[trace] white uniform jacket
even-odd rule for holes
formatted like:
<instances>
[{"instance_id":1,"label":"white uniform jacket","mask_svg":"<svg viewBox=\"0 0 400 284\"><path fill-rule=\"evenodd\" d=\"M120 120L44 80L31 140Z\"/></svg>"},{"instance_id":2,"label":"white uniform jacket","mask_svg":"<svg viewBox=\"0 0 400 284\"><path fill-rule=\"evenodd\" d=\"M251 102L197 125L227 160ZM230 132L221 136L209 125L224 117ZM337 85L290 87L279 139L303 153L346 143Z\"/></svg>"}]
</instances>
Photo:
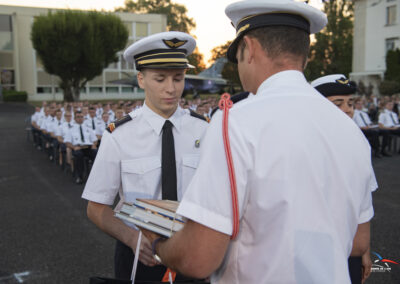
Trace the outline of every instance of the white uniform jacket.
<instances>
[{"instance_id":1,"label":"white uniform jacket","mask_svg":"<svg viewBox=\"0 0 400 284\"><path fill-rule=\"evenodd\" d=\"M237 238L231 242L222 265L211 278L212 283L240 284L245 283L290 283L341 284L350 283L347 261L358 224L369 221L373 215L371 193L377 186L370 159L370 147L362 132L351 119L309 85L300 71L284 71L271 76L260 85L256 95L238 103L230 110L229 123L229 133L236 177L240 214L240 230ZM178 208L178 213L199 223L228 235L232 235L232 207L230 185L222 135L222 112L218 111L214 116L205 137L199 166Z\"/></svg>"},{"instance_id":2,"label":"white uniform jacket","mask_svg":"<svg viewBox=\"0 0 400 284\"><path fill-rule=\"evenodd\" d=\"M354 110L353 120L354 120L357 125L361 128L362 127L366 127L372 124L372 123L369 116L366 112L359 110Z\"/></svg>"},{"instance_id":3,"label":"white uniform jacket","mask_svg":"<svg viewBox=\"0 0 400 284\"><path fill-rule=\"evenodd\" d=\"M393 127L398 126L399 122L397 115L397 114L387 109L384 110L384 111L380 113L378 121L386 127Z\"/></svg>"},{"instance_id":4,"label":"white uniform jacket","mask_svg":"<svg viewBox=\"0 0 400 284\"><path fill-rule=\"evenodd\" d=\"M64 139L64 143L70 143L74 146L81 146L92 145L96 140L97 142L97 138L94 132L91 128L89 128L83 124L79 125L80 124L75 123L71 129L67 132L65 137ZM82 128L83 140L82 138L80 130L80 125Z\"/></svg>"},{"instance_id":5,"label":"white uniform jacket","mask_svg":"<svg viewBox=\"0 0 400 284\"><path fill-rule=\"evenodd\" d=\"M129 202L134 202L136 198L161 199L161 162L162 128L165 122L164 118L155 113L145 105L141 108L130 113L132 120L116 128L112 133L104 132L96 159L84 190L82 198L103 204L112 205L116 196L120 189L120 199ZM178 200L182 197L197 167L203 135L208 125L205 121L191 116L188 111L179 107L169 119L173 125L173 129L177 175L177 186Z\"/></svg>"}]
</instances>

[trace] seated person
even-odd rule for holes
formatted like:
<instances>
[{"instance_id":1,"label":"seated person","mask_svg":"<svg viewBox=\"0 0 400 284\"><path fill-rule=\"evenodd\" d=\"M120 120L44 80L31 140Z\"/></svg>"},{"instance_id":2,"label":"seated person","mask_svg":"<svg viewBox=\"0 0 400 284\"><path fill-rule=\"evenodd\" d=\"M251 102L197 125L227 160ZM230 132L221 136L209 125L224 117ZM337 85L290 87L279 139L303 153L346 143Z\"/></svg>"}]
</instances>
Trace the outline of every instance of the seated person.
<instances>
[{"instance_id":1,"label":"seated person","mask_svg":"<svg viewBox=\"0 0 400 284\"><path fill-rule=\"evenodd\" d=\"M311 84L312 86L351 118L352 118L354 113L352 96L356 90L356 86L350 82L343 74L334 74L321 77L315 80ZM351 277L352 284L361 284L368 278L371 272L372 264L369 247L365 253L360 253L360 250L357 246L360 240L370 238L370 223L368 222L359 225L359 229L356 234L353 241L353 247L348 261L349 265L350 279Z\"/></svg>"},{"instance_id":2,"label":"seated person","mask_svg":"<svg viewBox=\"0 0 400 284\"><path fill-rule=\"evenodd\" d=\"M368 140L371 146L374 150L376 157L381 157L381 153L384 156L392 156L386 151L389 141L389 132L384 129L380 129L377 125L373 125L370 118L368 114L362 110L363 105L362 104L362 98L358 98L354 100L355 109L353 119L360 128ZM382 148L380 145L379 136L383 136L382 143Z\"/></svg>"},{"instance_id":3,"label":"seated person","mask_svg":"<svg viewBox=\"0 0 400 284\"><path fill-rule=\"evenodd\" d=\"M393 135L400 136L400 129L399 120L397 114L392 111L393 107L393 102L389 100L384 105L384 110L379 114L379 118L378 120L380 129L388 131L389 134Z\"/></svg>"},{"instance_id":4,"label":"seated person","mask_svg":"<svg viewBox=\"0 0 400 284\"><path fill-rule=\"evenodd\" d=\"M68 132L64 140L68 148L72 149L72 154L74 158L75 180L76 184L80 184L83 182L84 162L84 157L87 157L93 161L94 161L97 151L97 138L93 130L89 128L83 124L84 117L82 112L76 110L75 115L75 123L73 127Z\"/></svg>"},{"instance_id":5,"label":"seated person","mask_svg":"<svg viewBox=\"0 0 400 284\"><path fill-rule=\"evenodd\" d=\"M74 123L72 120L72 115L70 111L66 111L64 115L64 121L61 126L56 133L57 139L60 146L60 158L59 162L62 167L64 168L65 164L71 165L70 166L73 171L72 155L72 151L71 149L66 147L64 140L67 134L72 127L73 127Z\"/></svg>"},{"instance_id":6,"label":"seated person","mask_svg":"<svg viewBox=\"0 0 400 284\"><path fill-rule=\"evenodd\" d=\"M102 117L102 119L97 122L96 132L95 133L99 141L101 138L109 123L109 115L107 112L103 112Z\"/></svg>"}]
</instances>

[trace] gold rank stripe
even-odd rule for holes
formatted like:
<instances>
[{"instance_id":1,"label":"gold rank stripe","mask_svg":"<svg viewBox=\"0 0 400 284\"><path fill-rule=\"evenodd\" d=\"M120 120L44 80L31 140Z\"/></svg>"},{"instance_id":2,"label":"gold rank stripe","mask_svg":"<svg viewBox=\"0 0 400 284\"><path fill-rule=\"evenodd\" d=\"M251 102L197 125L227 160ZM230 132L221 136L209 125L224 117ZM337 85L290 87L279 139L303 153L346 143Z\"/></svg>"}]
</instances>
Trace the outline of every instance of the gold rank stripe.
<instances>
[{"instance_id":1,"label":"gold rank stripe","mask_svg":"<svg viewBox=\"0 0 400 284\"><path fill-rule=\"evenodd\" d=\"M173 62L180 63L188 63L188 61L187 59L171 58L160 58L156 59L151 59L138 61L138 64L142 65L143 64L160 63L175 63Z\"/></svg>"},{"instance_id":2,"label":"gold rank stripe","mask_svg":"<svg viewBox=\"0 0 400 284\"><path fill-rule=\"evenodd\" d=\"M136 60L140 60L147 57L151 56L164 55L182 55L186 56L186 54L182 52L169 52L165 53L159 53L151 54L143 56L136 58Z\"/></svg>"},{"instance_id":3,"label":"gold rank stripe","mask_svg":"<svg viewBox=\"0 0 400 284\"><path fill-rule=\"evenodd\" d=\"M237 31L236 36L237 36L242 32L246 30L250 27L250 24L246 24L246 25L242 27Z\"/></svg>"}]
</instances>

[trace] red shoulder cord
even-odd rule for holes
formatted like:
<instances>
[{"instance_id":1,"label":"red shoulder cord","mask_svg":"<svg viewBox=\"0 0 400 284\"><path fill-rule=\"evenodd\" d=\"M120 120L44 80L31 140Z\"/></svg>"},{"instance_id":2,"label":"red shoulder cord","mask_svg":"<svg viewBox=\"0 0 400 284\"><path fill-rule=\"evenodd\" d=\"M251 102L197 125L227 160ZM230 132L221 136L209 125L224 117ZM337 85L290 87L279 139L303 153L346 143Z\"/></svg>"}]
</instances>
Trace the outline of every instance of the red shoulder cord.
<instances>
[{"instance_id":1,"label":"red shoulder cord","mask_svg":"<svg viewBox=\"0 0 400 284\"><path fill-rule=\"evenodd\" d=\"M226 157L229 174L230 183L231 189L232 202L233 224L233 231L231 239L235 239L238 233L239 229L239 212L236 181L235 173L230 144L228 129L228 125L229 109L234 105L228 93L224 93L221 97L219 103L219 107L223 112L222 129L224 146Z\"/></svg>"}]
</instances>

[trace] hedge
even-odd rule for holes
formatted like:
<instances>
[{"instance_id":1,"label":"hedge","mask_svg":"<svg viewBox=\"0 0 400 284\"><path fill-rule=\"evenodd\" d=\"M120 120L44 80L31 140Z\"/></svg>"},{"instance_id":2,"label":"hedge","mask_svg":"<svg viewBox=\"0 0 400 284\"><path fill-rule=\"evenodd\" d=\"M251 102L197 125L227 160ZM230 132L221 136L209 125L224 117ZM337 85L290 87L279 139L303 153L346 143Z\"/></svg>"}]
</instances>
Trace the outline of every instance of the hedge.
<instances>
[{"instance_id":1,"label":"hedge","mask_svg":"<svg viewBox=\"0 0 400 284\"><path fill-rule=\"evenodd\" d=\"M6 102L26 102L27 100L27 92L23 91L5 90L3 90L3 101Z\"/></svg>"}]
</instances>

